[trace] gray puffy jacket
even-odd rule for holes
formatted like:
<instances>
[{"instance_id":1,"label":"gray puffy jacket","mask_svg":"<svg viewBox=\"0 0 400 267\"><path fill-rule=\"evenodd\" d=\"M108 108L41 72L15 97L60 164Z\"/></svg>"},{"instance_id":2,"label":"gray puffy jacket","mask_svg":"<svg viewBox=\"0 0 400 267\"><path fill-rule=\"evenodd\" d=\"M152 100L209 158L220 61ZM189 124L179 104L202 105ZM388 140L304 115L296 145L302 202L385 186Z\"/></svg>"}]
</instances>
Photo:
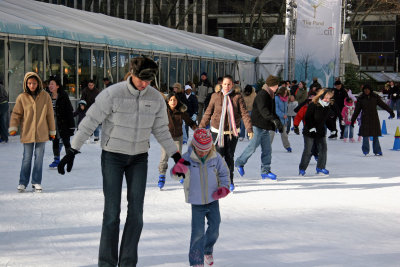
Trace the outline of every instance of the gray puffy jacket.
<instances>
[{"instance_id":1,"label":"gray puffy jacket","mask_svg":"<svg viewBox=\"0 0 400 267\"><path fill-rule=\"evenodd\" d=\"M106 151L130 155L134 155L148 152L150 144L149 140L151 132L155 136L158 142L162 145L169 155L171 155L177 152L177 148L171 137L168 127L168 119L166 111L166 104L161 94L151 86L147 86L144 90L140 91L134 88L130 82L131 77L127 80L113 85L105 89L96 97L95 102L88 110L85 117L80 123L77 131L71 143L72 148L79 150L83 144L90 136L101 122L102 124L101 147Z\"/></svg>"}]
</instances>

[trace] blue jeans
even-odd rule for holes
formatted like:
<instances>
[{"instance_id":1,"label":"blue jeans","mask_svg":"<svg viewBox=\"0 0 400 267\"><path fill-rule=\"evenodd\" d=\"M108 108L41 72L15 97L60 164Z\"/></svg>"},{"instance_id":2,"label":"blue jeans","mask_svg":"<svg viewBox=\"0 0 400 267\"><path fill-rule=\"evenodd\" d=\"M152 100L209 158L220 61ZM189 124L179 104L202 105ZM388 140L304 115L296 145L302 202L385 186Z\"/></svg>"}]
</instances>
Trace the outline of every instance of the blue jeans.
<instances>
[{"instance_id":1,"label":"blue jeans","mask_svg":"<svg viewBox=\"0 0 400 267\"><path fill-rule=\"evenodd\" d=\"M240 156L236 159L235 166L244 166L252 155L256 150L259 145L261 145L261 173L269 173L271 168L272 150L270 138L269 130L266 130L253 126L253 131L254 135L245 149Z\"/></svg>"},{"instance_id":2,"label":"blue jeans","mask_svg":"<svg viewBox=\"0 0 400 267\"><path fill-rule=\"evenodd\" d=\"M395 99L397 100L391 100L390 105L390 106L393 110L393 111L397 110L397 118L400 118L400 99Z\"/></svg>"},{"instance_id":3,"label":"blue jeans","mask_svg":"<svg viewBox=\"0 0 400 267\"><path fill-rule=\"evenodd\" d=\"M349 139L353 138L353 135L354 127L352 127L349 125L345 125L344 134L344 138L351 138Z\"/></svg>"},{"instance_id":4,"label":"blue jeans","mask_svg":"<svg viewBox=\"0 0 400 267\"><path fill-rule=\"evenodd\" d=\"M4 141L8 142L8 131L7 127L8 123L8 119L9 105L7 101L6 103L0 104L0 138Z\"/></svg>"},{"instance_id":5,"label":"blue jeans","mask_svg":"<svg viewBox=\"0 0 400 267\"><path fill-rule=\"evenodd\" d=\"M144 153L132 156L124 154L109 152L102 150L101 162L103 179L104 208L99 253L98 266L136 266L138 258L137 252L138 244L143 226L143 205L145 193L147 177L148 159L148 153ZM123 232L119 255L118 258L118 248L120 223L121 199L123 180L124 174L126 178L128 207L127 216Z\"/></svg>"},{"instance_id":6,"label":"blue jeans","mask_svg":"<svg viewBox=\"0 0 400 267\"><path fill-rule=\"evenodd\" d=\"M373 142L372 146L373 150L373 153L376 154L382 153L382 151L380 145L379 138L376 136L373 137ZM368 154L370 150L369 139L369 137L365 137L364 135L362 145L362 151L364 154Z\"/></svg>"},{"instance_id":7,"label":"blue jeans","mask_svg":"<svg viewBox=\"0 0 400 267\"><path fill-rule=\"evenodd\" d=\"M306 170L309 164L311 158L314 153L313 150L313 146L316 146L318 151L318 155L317 168L323 169L326 167L327 155L327 147L326 138L324 137L320 137L314 138L306 136L303 136L304 140L304 147L299 167L300 170Z\"/></svg>"},{"instance_id":8,"label":"blue jeans","mask_svg":"<svg viewBox=\"0 0 400 267\"><path fill-rule=\"evenodd\" d=\"M32 172L32 184L41 184L42 178L42 174L43 160L45 148L45 142L41 142L37 143L24 143L23 146L24 147L22 163L20 174L20 178L19 183L20 184L27 186L29 182L30 178L31 170L32 157L34 152L34 164Z\"/></svg>"},{"instance_id":9,"label":"blue jeans","mask_svg":"<svg viewBox=\"0 0 400 267\"><path fill-rule=\"evenodd\" d=\"M240 124L240 132L239 137L244 138L246 137L246 131L245 126L243 120L244 119L241 119ZM248 111L249 116L251 116L251 111Z\"/></svg>"},{"instance_id":10,"label":"blue jeans","mask_svg":"<svg viewBox=\"0 0 400 267\"><path fill-rule=\"evenodd\" d=\"M219 226L221 221L219 208L219 204L218 200L204 205L192 205L192 218L191 227L192 225L191 235L189 257L190 266L195 265L204 264L204 255L209 255L213 254L213 248L218 238L219 234ZM208 227L205 233L205 218L207 218L207 223Z\"/></svg>"}]
</instances>

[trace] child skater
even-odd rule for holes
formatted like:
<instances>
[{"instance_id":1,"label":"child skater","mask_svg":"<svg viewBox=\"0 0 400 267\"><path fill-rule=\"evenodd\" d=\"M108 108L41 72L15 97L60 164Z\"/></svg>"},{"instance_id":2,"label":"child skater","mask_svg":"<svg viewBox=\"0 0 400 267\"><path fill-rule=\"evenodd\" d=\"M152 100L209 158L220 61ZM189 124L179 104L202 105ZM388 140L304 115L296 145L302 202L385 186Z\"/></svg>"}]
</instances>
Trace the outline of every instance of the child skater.
<instances>
[{"instance_id":1,"label":"child skater","mask_svg":"<svg viewBox=\"0 0 400 267\"><path fill-rule=\"evenodd\" d=\"M184 180L184 189L186 202L192 205L191 239L190 243L189 258L190 266L204 266L204 262L209 265L213 265L213 248L219 236L220 215L218 199L222 198L229 194L230 173L224 159L217 153L213 143L211 132L203 128L199 128L194 131L193 138L187 152L182 156L184 160L190 162L188 173ZM171 176L176 179L180 179L176 175L180 173L175 170L171 170ZM205 232L205 218L207 218L208 229Z\"/></svg>"},{"instance_id":2,"label":"child skater","mask_svg":"<svg viewBox=\"0 0 400 267\"><path fill-rule=\"evenodd\" d=\"M344 142L347 142L348 139L351 143L355 142L353 135L354 125L351 125L351 120L353 113L354 115L355 106L352 98L351 97L347 97L344 102L344 106L341 113L343 119L341 123L345 126L344 131Z\"/></svg>"},{"instance_id":3,"label":"child skater","mask_svg":"<svg viewBox=\"0 0 400 267\"><path fill-rule=\"evenodd\" d=\"M44 152L45 148L45 142L55 138L56 133L56 129L52 102L50 96L42 87L42 82L39 76L33 72L26 72L23 84L23 92L17 97L16 102L11 115L9 133L14 137L20 125L20 140L23 145L23 156L19 182L17 189L20 192L24 192L29 182L31 174L31 168L33 153L34 155L34 164L32 172L32 188L37 192L41 192L42 188L41 184Z\"/></svg>"},{"instance_id":4,"label":"child skater","mask_svg":"<svg viewBox=\"0 0 400 267\"><path fill-rule=\"evenodd\" d=\"M178 150L182 152L183 136L183 131L182 129L183 121L190 127L194 130L198 127L195 122L191 120L190 116L187 112L187 106L179 101L178 97L176 93L172 92L167 97L167 112L169 123L169 130L172 137L177 146ZM165 150L162 147L161 157L159 165L159 177L158 186L161 190L165 184L165 177L166 171L168 167L168 160L169 158Z\"/></svg>"},{"instance_id":5,"label":"child skater","mask_svg":"<svg viewBox=\"0 0 400 267\"><path fill-rule=\"evenodd\" d=\"M84 100L80 100L78 103L78 107L73 114L74 117L78 116L78 124L76 125L80 125L79 124L84 117L86 116L87 108L87 102Z\"/></svg>"}]
</instances>

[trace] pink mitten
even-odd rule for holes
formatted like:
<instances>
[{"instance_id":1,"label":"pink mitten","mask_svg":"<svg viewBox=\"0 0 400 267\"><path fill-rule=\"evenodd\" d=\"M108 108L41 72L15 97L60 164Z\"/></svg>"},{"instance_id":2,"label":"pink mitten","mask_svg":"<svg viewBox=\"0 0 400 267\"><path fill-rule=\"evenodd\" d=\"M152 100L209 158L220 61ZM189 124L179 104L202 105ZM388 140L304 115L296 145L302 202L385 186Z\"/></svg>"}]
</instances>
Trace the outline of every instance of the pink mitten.
<instances>
[{"instance_id":1,"label":"pink mitten","mask_svg":"<svg viewBox=\"0 0 400 267\"><path fill-rule=\"evenodd\" d=\"M182 158L180 158L177 163L176 163L172 169L172 173L173 175L177 175L179 177L183 176L181 177L185 178L185 173L186 175L188 171L188 167L186 166L190 165L190 162L186 161Z\"/></svg>"},{"instance_id":2,"label":"pink mitten","mask_svg":"<svg viewBox=\"0 0 400 267\"><path fill-rule=\"evenodd\" d=\"M219 200L218 199L226 197L230 192L228 188L224 187L219 187L212 195L212 196L215 200Z\"/></svg>"}]
</instances>

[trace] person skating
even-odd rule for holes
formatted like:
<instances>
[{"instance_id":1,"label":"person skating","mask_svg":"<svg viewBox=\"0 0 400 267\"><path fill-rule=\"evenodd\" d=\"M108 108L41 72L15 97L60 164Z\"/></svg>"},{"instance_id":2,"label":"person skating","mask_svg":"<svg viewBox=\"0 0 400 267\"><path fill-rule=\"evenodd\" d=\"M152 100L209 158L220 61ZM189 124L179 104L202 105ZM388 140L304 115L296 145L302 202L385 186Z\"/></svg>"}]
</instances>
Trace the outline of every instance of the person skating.
<instances>
[{"instance_id":1,"label":"person skating","mask_svg":"<svg viewBox=\"0 0 400 267\"><path fill-rule=\"evenodd\" d=\"M351 125L355 125L354 124L360 112L362 112L361 117L361 123L359 131L359 135L362 136L362 151L364 155L368 155L370 151L369 138L372 137L373 139L373 153L377 156L383 156L379 141L379 137L381 134L380 122L377 109L378 106L385 110L389 113L391 118L396 117L393 111L388 105L384 103L380 96L373 92L369 84L364 85L362 94L358 98L355 109L354 113L351 119Z\"/></svg>"},{"instance_id":2,"label":"person skating","mask_svg":"<svg viewBox=\"0 0 400 267\"><path fill-rule=\"evenodd\" d=\"M284 129L280 120L276 113L274 95L278 87L279 82L279 78L271 75L267 78L266 83L258 93L254 101L251 117L254 135L245 149L240 156L236 159L235 164L240 175L242 176L245 174L244 167L248 160L253 154L257 148L257 147L261 145L261 178L264 179L268 178L273 180L277 180L277 175L271 172L271 168L272 150L270 138L270 131L274 131L277 130L282 133Z\"/></svg>"},{"instance_id":3,"label":"person skating","mask_svg":"<svg viewBox=\"0 0 400 267\"><path fill-rule=\"evenodd\" d=\"M318 157L316 171L317 174L321 173L325 174L329 174L329 172L326 168L327 156L326 129L325 125L329 116L331 101L332 96L333 98L333 92L329 89L323 88L325 89L320 90L309 105L305 114L305 122L303 130L304 147L299 167L299 175L304 176L312 155L312 148L315 142L318 152Z\"/></svg>"},{"instance_id":4,"label":"person skating","mask_svg":"<svg viewBox=\"0 0 400 267\"><path fill-rule=\"evenodd\" d=\"M23 92L17 97L16 102L11 115L9 133L13 136L16 134L20 125L20 140L24 147L22 163L20 174L19 184L17 188L18 192L24 192L30 180L30 176L32 176L32 187L37 192L42 192L42 178L43 160L45 148L45 142L55 138L56 132L56 128L54 119L54 115L51 98L47 92L42 89L42 82L38 74L31 72L27 72L24 77L23 86ZM32 158L34 153L34 166L31 174Z\"/></svg>"},{"instance_id":5,"label":"person skating","mask_svg":"<svg viewBox=\"0 0 400 267\"><path fill-rule=\"evenodd\" d=\"M188 173L185 177L184 182L184 190L186 202L191 204L192 209L191 232L189 255L189 260L190 266L195 266L197 267L204 266L204 262L209 266L214 264L213 253L214 246L218 238L221 219L219 207L219 200L229 194L229 170L224 160L214 147L212 136L209 130L201 128L194 131L192 142L187 151L182 157L190 163ZM207 223L208 227L205 232L205 218L207 218ZM176 177L172 169L171 176Z\"/></svg>"},{"instance_id":6,"label":"person skating","mask_svg":"<svg viewBox=\"0 0 400 267\"><path fill-rule=\"evenodd\" d=\"M146 57L131 58L130 67L131 76L125 81L112 85L101 92L97 97L95 102L88 110L85 117L78 126L78 130L71 142L71 147L58 166L59 174L65 174L65 165L69 173L73 166L75 155L100 123L104 123L101 141L102 152L101 157L101 164L103 181L104 209L99 251L98 266L136 266L138 259L138 245L143 225L143 205L147 179L149 140L151 133L176 162L173 168L178 174L183 176L188 170L186 164L190 164L182 159L168 129L168 119L165 100L158 90L150 86L150 82L154 79L158 71L158 65L152 60ZM126 180L128 208L127 215L119 250L118 250L122 189L124 175Z\"/></svg>"},{"instance_id":7,"label":"person skating","mask_svg":"<svg viewBox=\"0 0 400 267\"><path fill-rule=\"evenodd\" d=\"M211 130L214 141L216 145L217 152L225 159L230 171L230 179L231 181L230 188L232 192L234 189L233 177L234 167L234 155L238 139L240 120L242 117L250 140L253 136L253 131L250 117L248 114L243 97L240 93L233 90L233 79L229 74L223 77L222 91L214 93L211 98L209 105L199 125L200 128L205 128L211 120Z\"/></svg>"}]
</instances>

